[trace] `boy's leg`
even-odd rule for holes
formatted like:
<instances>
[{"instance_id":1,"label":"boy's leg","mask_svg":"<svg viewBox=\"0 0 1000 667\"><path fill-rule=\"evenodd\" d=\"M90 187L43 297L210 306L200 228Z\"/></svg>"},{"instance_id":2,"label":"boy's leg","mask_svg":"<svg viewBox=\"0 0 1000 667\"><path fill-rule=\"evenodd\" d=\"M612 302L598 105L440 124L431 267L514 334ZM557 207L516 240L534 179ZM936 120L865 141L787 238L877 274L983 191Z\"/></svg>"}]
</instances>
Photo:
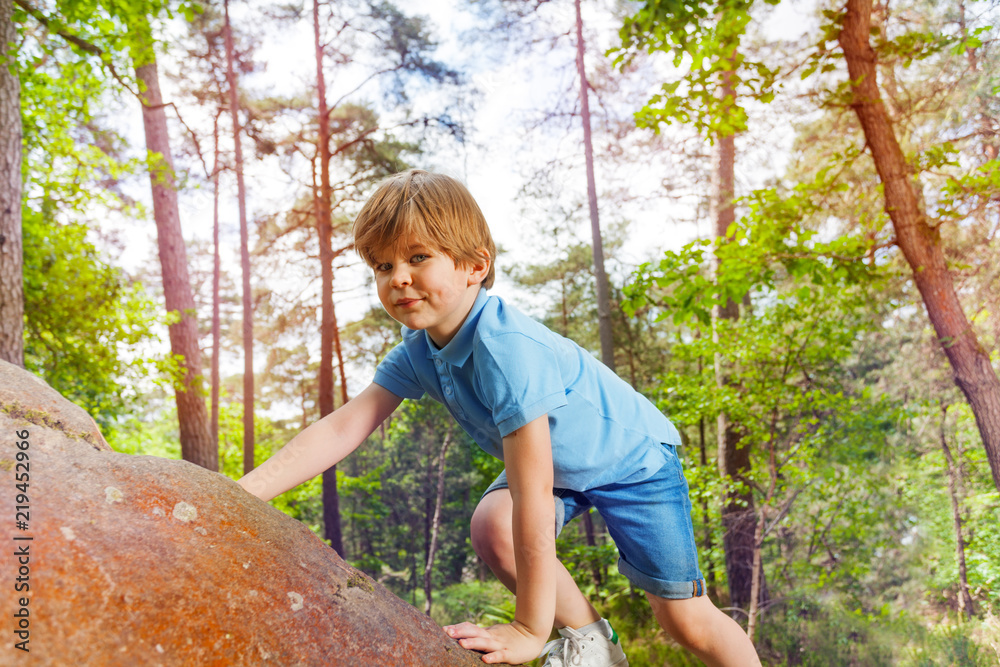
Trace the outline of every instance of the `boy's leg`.
<instances>
[{"instance_id":1,"label":"boy's leg","mask_svg":"<svg viewBox=\"0 0 1000 667\"><path fill-rule=\"evenodd\" d=\"M516 572L511 522L513 504L509 489L499 488L486 494L475 510L471 524L472 547L506 587L516 594ZM600 616L580 590L570 574L560 561L557 565L555 627L579 628L599 620Z\"/></svg>"},{"instance_id":2,"label":"boy's leg","mask_svg":"<svg viewBox=\"0 0 1000 667\"><path fill-rule=\"evenodd\" d=\"M752 666L761 664L752 642L738 623L717 608L707 596L696 597L678 600L666 599L646 593L659 625L680 644L689 650L709 666Z\"/></svg>"},{"instance_id":3,"label":"boy's leg","mask_svg":"<svg viewBox=\"0 0 1000 667\"><path fill-rule=\"evenodd\" d=\"M673 446L664 445L666 463L650 476L588 490L585 495L605 520L609 533L619 549L619 571L629 579L634 587L646 591L657 621L677 641L709 665L760 666L753 644L737 623L716 608L704 592L704 581L698 565L698 556L693 531L689 493L682 466Z\"/></svg>"}]
</instances>

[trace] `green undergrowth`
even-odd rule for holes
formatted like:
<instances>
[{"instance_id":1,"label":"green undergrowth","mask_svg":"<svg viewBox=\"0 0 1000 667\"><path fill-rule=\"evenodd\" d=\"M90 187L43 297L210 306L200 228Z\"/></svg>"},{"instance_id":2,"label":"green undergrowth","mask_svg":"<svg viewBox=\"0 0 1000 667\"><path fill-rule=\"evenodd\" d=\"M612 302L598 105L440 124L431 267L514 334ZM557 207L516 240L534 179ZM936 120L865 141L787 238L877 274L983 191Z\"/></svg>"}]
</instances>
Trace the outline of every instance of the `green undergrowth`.
<instances>
[{"instance_id":1,"label":"green undergrowth","mask_svg":"<svg viewBox=\"0 0 1000 667\"><path fill-rule=\"evenodd\" d=\"M757 642L763 664L776 666L837 667L844 665L910 667L994 667L1000 663L1000 623L991 614L960 622L953 613L936 619L903 613L893 613L886 609L870 612L849 609L837 603L821 605L814 602L795 601L765 616Z\"/></svg>"},{"instance_id":2,"label":"green undergrowth","mask_svg":"<svg viewBox=\"0 0 1000 667\"><path fill-rule=\"evenodd\" d=\"M839 601L794 600L776 604L762 617L757 644L763 665L770 667L939 667L994 667L1000 663L1000 619L989 612L967 621L959 621L955 613L932 617L890 612L888 607L873 611L851 610ZM695 667L704 664L677 644L658 627L643 593L630 587L613 566L607 570L600 593L592 583L582 586L602 615L610 620L621 638L631 667ZM497 581L473 581L454 585L434 593L433 620L441 625L469 621L484 625L511 621L514 614L514 597ZM416 607L423 609L423 595L414 598ZM527 664L537 667L545 661L541 659Z\"/></svg>"}]
</instances>

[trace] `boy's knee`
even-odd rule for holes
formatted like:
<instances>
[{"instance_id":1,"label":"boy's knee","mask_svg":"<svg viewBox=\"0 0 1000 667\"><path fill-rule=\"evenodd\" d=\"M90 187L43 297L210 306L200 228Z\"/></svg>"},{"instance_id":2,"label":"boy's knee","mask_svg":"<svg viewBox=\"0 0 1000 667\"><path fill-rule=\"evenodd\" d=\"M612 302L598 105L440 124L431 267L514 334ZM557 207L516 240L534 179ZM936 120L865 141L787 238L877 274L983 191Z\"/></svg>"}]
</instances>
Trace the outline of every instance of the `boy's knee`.
<instances>
[{"instance_id":1,"label":"boy's knee","mask_svg":"<svg viewBox=\"0 0 1000 667\"><path fill-rule=\"evenodd\" d=\"M511 520L510 510L504 507L503 491L496 491L487 495L476 508L471 521L471 542L474 550L478 556L491 565L513 555Z\"/></svg>"}]
</instances>

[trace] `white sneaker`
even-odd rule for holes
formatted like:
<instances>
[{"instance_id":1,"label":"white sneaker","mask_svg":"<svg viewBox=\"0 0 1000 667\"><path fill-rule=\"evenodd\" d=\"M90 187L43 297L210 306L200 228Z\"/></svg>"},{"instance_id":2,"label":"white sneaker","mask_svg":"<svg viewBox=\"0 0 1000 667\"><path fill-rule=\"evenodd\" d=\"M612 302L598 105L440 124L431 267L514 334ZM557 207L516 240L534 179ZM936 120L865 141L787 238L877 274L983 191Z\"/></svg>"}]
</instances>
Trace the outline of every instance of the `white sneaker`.
<instances>
[{"instance_id":1,"label":"white sneaker","mask_svg":"<svg viewBox=\"0 0 1000 667\"><path fill-rule=\"evenodd\" d=\"M593 630L585 634L568 627L559 629L558 632L561 638L548 643L543 650L542 655L548 652L548 657L543 667L628 667L628 662L617 635L605 619L601 620L612 636L610 640L601 630Z\"/></svg>"}]
</instances>

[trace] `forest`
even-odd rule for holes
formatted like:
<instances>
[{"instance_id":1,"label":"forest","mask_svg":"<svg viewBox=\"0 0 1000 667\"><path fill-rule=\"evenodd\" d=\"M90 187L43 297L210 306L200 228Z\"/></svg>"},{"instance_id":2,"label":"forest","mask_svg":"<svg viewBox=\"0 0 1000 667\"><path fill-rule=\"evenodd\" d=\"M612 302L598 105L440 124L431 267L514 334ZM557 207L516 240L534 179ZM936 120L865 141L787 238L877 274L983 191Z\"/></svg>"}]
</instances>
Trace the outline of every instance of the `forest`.
<instances>
[{"instance_id":1,"label":"forest","mask_svg":"<svg viewBox=\"0 0 1000 667\"><path fill-rule=\"evenodd\" d=\"M237 479L367 385L378 362L400 340L400 328L379 306L370 271L352 250L352 220L382 178L413 167L454 175L477 197L500 247L495 293L582 346L656 404L679 429L702 571L712 600L745 627L765 665L1000 665L1000 7L995 0L424 0L0 0L0 303L0 358L30 370L92 415L115 451L185 460ZM271 503L312 530L351 563L441 624L512 620L515 601L471 550L468 522L480 496L504 466L479 449L439 403L407 400L353 456ZM617 551L596 511L575 520L557 539L559 556L621 637L632 666L702 664L659 629L642 594L617 571Z\"/></svg>"}]
</instances>

